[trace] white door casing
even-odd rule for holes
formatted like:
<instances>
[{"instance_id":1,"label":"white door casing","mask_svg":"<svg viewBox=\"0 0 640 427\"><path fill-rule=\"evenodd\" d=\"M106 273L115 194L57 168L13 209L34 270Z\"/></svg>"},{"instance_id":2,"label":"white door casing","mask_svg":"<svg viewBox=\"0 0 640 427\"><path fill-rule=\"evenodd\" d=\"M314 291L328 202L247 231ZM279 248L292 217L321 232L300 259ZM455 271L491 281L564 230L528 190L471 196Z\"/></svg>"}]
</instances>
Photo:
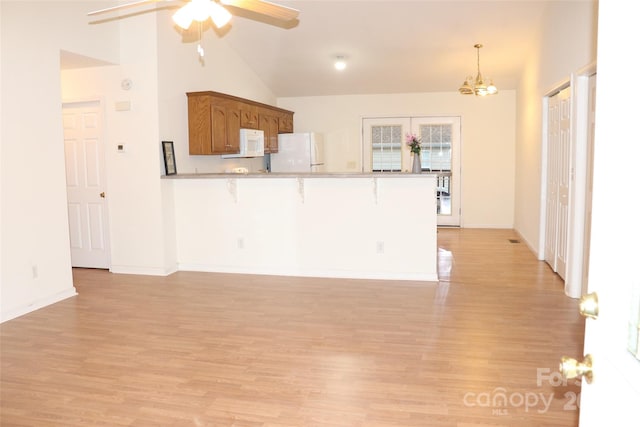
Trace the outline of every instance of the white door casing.
<instances>
[{"instance_id":1,"label":"white door casing","mask_svg":"<svg viewBox=\"0 0 640 427\"><path fill-rule=\"evenodd\" d=\"M591 228L592 206L593 178L593 159L594 149L595 127L596 78L597 76L593 75L589 77L588 118L588 131L587 140L585 194L584 231L584 242L582 254L583 258L582 273L582 287L581 285L582 294L586 294L588 290L588 268L590 256L590 244Z\"/></svg>"},{"instance_id":2,"label":"white door casing","mask_svg":"<svg viewBox=\"0 0 640 427\"><path fill-rule=\"evenodd\" d=\"M110 268L110 252L105 182L106 178L101 122L102 110L99 102L63 103L63 118L64 144L67 190L71 259L73 267L100 268Z\"/></svg>"},{"instance_id":3,"label":"white door casing","mask_svg":"<svg viewBox=\"0 0 640 427\"><path fill-rule=\"evenodd\" d=\"M637 427L640 423L638 404L640 400L640 361L627 350L633 329L638 333L638 313L632 316L633 304L640 304L640 279L637 274L638 256L637 244L640 240L640 194L635 187L640 183L640 147L638 143L637 119L640 115L640 107L628 90L628 81L620 76L621 70L634 70L638 59L628 53L637 50L637 42L640 38L640 27L637 23L637 5L630 3L601 0L599 4L598 23L598 92L596 101L597 123L595 130L591 231L588 292L597 292L599 300L599 318L586 320L584 352L593 356L593 381L589 384L582 382L580 410L580 427L597 427L614 424L618 427Z\"/></svg>"}]
</instances>

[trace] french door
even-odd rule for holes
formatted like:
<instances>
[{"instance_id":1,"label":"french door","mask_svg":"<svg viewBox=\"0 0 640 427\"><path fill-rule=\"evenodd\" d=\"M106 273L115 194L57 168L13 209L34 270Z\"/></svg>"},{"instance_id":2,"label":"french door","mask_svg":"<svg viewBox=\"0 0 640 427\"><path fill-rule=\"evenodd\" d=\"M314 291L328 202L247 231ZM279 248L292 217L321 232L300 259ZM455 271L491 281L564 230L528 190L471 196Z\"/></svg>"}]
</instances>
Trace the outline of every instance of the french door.
<instances>
[{"instance_id":1,"label":"french door","mask_svg":"<svg viewBox=\"0 0 640 427\"><path fill-rule=\"evenodd\" d=\"M421 139L421 163L423 173L437 173L437 192L438 226L460 226L460 140L460 117L378 117L378 118L363 118L363 172L409 172L411 168L412 155L405 139L406 133L413 133Z\"/></svg>"}]
</instances>

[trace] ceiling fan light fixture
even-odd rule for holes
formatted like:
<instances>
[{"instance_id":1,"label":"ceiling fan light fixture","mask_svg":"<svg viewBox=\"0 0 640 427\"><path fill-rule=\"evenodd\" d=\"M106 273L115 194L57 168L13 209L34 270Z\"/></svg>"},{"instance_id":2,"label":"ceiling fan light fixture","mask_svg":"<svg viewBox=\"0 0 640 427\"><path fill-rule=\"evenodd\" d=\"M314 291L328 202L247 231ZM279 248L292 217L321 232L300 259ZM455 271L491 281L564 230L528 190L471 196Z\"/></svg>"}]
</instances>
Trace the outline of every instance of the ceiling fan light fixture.
<instances>
[{"instance_id":1,"label":"ceiling fan light fixture","mask_svg":"<svg viewBox=\"0 0 640 427\"><path fill-rule=\"evenodd\" d=\"M193 20L190 8L191 3L187 3L186 5L182 7L177 11L176 11L172 17L174 23L183 29L186 30L189 28Z\"/></svg>"},{"instance_id":2,"label":"ceiling fan light fixture","mask_svg":"<svg viewBox=\"0 0 640 427\"><path fill-rule=\"evenodd\" d=\"M210 0L191 0L186 6L190 6L190 10L192 19L197 21L202 22L209 18L211 11L213 2Z\"/></svg>"},{"instance_id":3,"label":"ceiling fan light fixture","mask_svg":"<svg viewBox=\"0 0 640 427\"><path fill-rule=\"evenodd\" d=\"M211 1L209 9L209 15L217 28L220 28L227 24L231 20L232 16L230 12L216 2Z\"/></svg>"},{"instance_id":4,"label":"ceiling fan light fixture","mask_svg":"<svg viewBox=\"0 0 640 427\"><path fill-rule=\"evenodd\" d=\"M185 30L188 29L193 21L203 22L210 17L217 28L221 28L229 22L232 17L231 13L222 6L216 2L211 0L192 0L178 10L172 17L173 21L179 26Z\"/></svg>"}]
</instances>

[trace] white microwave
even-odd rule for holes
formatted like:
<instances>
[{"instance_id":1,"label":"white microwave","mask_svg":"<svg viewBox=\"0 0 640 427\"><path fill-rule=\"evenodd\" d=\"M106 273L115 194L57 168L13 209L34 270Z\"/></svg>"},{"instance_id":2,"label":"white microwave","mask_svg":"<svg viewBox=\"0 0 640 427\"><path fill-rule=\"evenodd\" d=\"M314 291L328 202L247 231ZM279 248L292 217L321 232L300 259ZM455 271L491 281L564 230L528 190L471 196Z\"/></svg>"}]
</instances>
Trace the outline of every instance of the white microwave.
<instances>
[{"instance_id":1,"label":"white microwave","mask_svg":"<svg viewBox=\"0 0 640 427\"><path fill-rule=\"evenodd\" d=\"M262 130L248 129L240 129L239 141L240 151L239 153L231 154L227 154L220 156L223 158L256 157L264 156L264 133Z\"/></svg>"}]
</instances>

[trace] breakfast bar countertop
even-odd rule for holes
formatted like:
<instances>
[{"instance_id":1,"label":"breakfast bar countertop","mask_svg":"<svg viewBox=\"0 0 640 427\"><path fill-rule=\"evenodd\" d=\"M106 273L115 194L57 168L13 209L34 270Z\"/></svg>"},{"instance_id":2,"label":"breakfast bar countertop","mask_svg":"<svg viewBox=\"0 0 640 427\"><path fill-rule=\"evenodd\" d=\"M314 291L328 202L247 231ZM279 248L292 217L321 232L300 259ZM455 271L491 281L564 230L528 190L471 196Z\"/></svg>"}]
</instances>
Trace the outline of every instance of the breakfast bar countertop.
<instances>
[{"instance_id":1,"label":"breakfast bar countertop","mask_svg":"<svg viewBox=\"0 0 640 427\"><path fill-rule=\"evenodd\" d=\"M329 173L322 172L316 173L297 173L293 172L279 173L254 172L252 173L197 173L169 175L163 175L162 179L219 179L242 178L336 178L408 178L431 177L436 176L436 173L426 172L419 174L400 172L365 172L343 173L345 172Z\"/></svg>"}]
</instances>

